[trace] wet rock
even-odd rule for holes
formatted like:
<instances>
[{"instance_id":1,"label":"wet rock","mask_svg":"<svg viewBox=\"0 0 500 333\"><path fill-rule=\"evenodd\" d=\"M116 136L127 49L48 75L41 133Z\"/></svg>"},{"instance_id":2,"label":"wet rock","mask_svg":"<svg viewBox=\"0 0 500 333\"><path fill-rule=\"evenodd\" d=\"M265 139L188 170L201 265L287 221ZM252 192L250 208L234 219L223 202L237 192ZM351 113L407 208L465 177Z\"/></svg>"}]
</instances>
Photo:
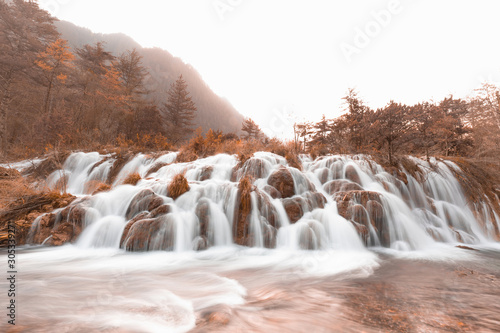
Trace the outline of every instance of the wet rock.
<instances>
[{"instance_id":1,"label":"wet rock","mask_svg":"<svg viewBox=\"0 0 500 333\"><path fill-rule=\"evenodd\" d=\"M366 245L368 245L369 236L369 232L367 227L366 226L361 224L354 221L351 221L357 232L364 243Z\"/></svg>"},{"instance_id":2,"label":"wet rock","mask_svg":"<svg viewBox=\"0 0 500 333\"><path fill-rule=\"evenodd\" d=\"M56 221L56 214L44 214L38 222L38 226L32 231L31 226L34 221L30 223L28 229L32 237L28 237L24 238L24 241L27 241L27 238L31 238L31 244L42 244L51 234Z\"/></svg>"},{"instance_id":3,"label":"wet rock","mask_svg":"<svg viewBox=\"0 0 500 333\"><path fill-rule=\"evenodd\" d=\"M120 246L123 247L123 244L128 235L128 233L133 224L134 224L139 221L142 220L151 218L150 213L146 212L143 211L135 216L134 218L127 222L124 229L122 233L122 236L120 242Z\"/></svg>"},{"instance_id":4,"label":"wet rock","mask_svg":"<svg viewBox=\"0 0 500 333\"><path fill-rule=\"evenodd\" d=\"M370 223L374 228L380 241L383 246L390 246L390 236L389 229L386 224L380 193L369 191L351 191L349 192L339 192L334 195L334 198L337 202L338 214L349 220L351 220L368 228Z\"/></svg>"},{"instance_id":5,"label":"wet rock","mask_svg":"<svg viewBox=\"0 0 500 333\"><path fill-rule=\"evenodd\" d=\"M282 198L288 198L292 197L295 193L294 183L293 178L289 170L285 168L280 168L271 174L268 180L268 184L276 189L280 193Z\"/></svg>"},{"instance_id":6,"label":"wet rock","mask_svg":"<svg viewBox=\"0 0 500 333\"><path fill-rule=\"evenodd\" d=\"M209 247L209 243L206 237L203 237L199 236L195 238L192 243L193 247L193 250L197 251L201 251L206 249Z\"/></svg>"},{"instance_id":7,"label":"wet rock","mask_svg":"<svg viewBox=\"0 0 500 333\"><path fill-rule=\"evenodd\" d=\"M359 184L357 185L361 185L361 181L359 176L354 166L352 165L347 165L345 168L345 178L352 181L353 182Z\"/></svg>"},{"instance_id":8,"label":"wet rock","mask_svg":"<svg viewBox=\"0 0 500 333\"><path fill-rule=\"evenodd\" d=\"M199 229L200 227L199 233L201 237L206 239L206 238L208 234L208 229L210 221L210 208L208 200L204 199L201 199L198 203L195 212L199 222Z\"/></svg>"},{"instance_id":9,"label":"wet rock","mask_svg":"<svg viewBox=\"0 0 500 333\"><path fill-rule=\"evenodd\" d=\"M146 173L146 177L156 172L163 167L169 165L169 163L159 162L157 162L151 166L147 171Z\"/></svg>"},{"instance_id":10,"label":"wet rock","mask_svg":"<svg viewBox=\"0 0 500 333\"><path fill-rule=\"evenodd\" d=\"M348 192L339 192L335 194L334 198L337 202L341 201L346 202L352 201L360 204L365 206L369 200L373 200L381 203L380 193L371 191L350 191Z\"/></svg>"},{"instance_id":11,"label":"wet rock","mask_svg":"<svg viewBox=\"0 0 500 333\"><path fill-rule=\"evenodd\" d=\"M318 174L318 179L320 180L321 184L324 184L328 182L329 170L327 168L323 168Z\"/></svg>"},{"instance_id":12,"label":"wet rock","mask_svg":"<svg viewBox=\"0 0 500 333\"><path fill-rule=\"evenodd\" d=\"M407 176L400 168L393 166L386 166L385 169L385 171L392 175L394 177L401 181L406 185L408 184L408 180Z\"/></svg>"},{"instance_id":13,"label":"wet rock","mask_svg":"<svg viewBox=\"0 0 500 333\"><path fill-rule=\"evenodd\" d=\"M164 204L164 200L159 196L155 194L152 190L148 189L144 189L134 196L126 212L126 219L129 220L139 213L145 211L151 211L155 209Z\"/></svg>"},{"instance_id":14,"label":"wet rock","mask_svg":"<svg viewBox=\"0 0 500 333\"><path fill-rule=\"evenodd\" d=\"M264 246L267 248L275 248L276 246L276 241L277 229L269 224L266 220L262 224L263 228L263 232Z\"/></svg>"},{"instance_id":15,"label":"wet rock","mask_svg":"<svg viewBox=\"0 0 500 333\"><path fill-rule=\"evenodd\" d=\"M51 232L51 237L50 241L51 245L55 246L59 246L65 244L69 242L74 242L81 233L81 227L72 223L66 222L60 224L56 229Z\"/></svg>"},{"instance_id":16,"label":"wet rock","mask_svg":"<svg viewBox=\"0 0 500 333\"><path fill-rule=\"evenodd\" d=\"M278 218L278 214L274 206L267 195L256 189L257 200L259 215L265 219L267 223L268 223L273 227L277 227Z\"/></svg>"},{"instance_id":17,"label":"wet rock","mask_svg":"<svg viewBox=\"0 0 500 333\"><path fill-rule=\"evenodd\" d=\"M380 231L384 229L384 210L382 204L376 200L369 200L366 204L366 208L368 212L370 221L373 226L378 230Z\"/></svg>"},{"instance_id":18,"label":"wet rock","mask_svg":"<svg viewBox=\"0 0 500 333\"><path fill-rule=\"evenodd\" d=\"M281 193L275 188L269 185L266 185L263 189L264 191L270 195L273 199L280 198L281 198Z\"/></svg>"},{"instance_id":19,"label":"wet rock","mask_svg":"<svg viewBox=\"0 0 500 333\"><path fill-rule=\"evenodd\" d=\"M86 205L85 207L85 202L82 202L77 204L66 207L60 214L62 222L69 222L76 225L83 226L85 221L85 217L87 209Z\"/></svg>"},{"instance_id":20,"label":"wet rock","mask_svg":"<svg viewBox=\"0 0 500 333\"><path fill-rule=\"evenodd\" d=\"M455 246L458 248L467 250L478 251L478 250L467 246L461 245L457 245L459 246Z\"/></svg>"},{"instance_id":21,"label":"wet rock","mask_svg":"<svg viewBox=\"0 0 500 333\"><path fill-rule=\"evenodd\" d=\"M151 210L150 216L153 218L160 216L158 215L163 215L167 214L171 212L171 208L170 205L163 204ZM150 205L149 209L150 208L154 206L155 205ZM163 200L162 201L163 203Z\"/></svg>"},{"instance_id":22,"label":"wet rock","mask_svg":"<svg viewBox=\"0 0 500 333\"><path fill-rule=\"evenodd\" d=\"M164 216L153 219L146 219L140 220L132 224L126 237L123 242L122 247L129 251L142 251L165 250L173 250L175 235L175 227L173 221Z\"/></svg>"},{"instance_id":23,"label":"wet rock","mask_svg":"<svg viewBox=\"0 0 500 333\"><path fill-rule=\"evenodd\" d=\"M248 176L254 179L258 179L267 176L267 167L264 160L258 158L252 157L245 161L241 168L238 171L238 177L241 178L241 177Z\"/></svg>"},{"instance_id":24,"label":"wet rock","mask_svg":"<svg viewBox=\"0 0 500 333\"><path fill-rule=\"evenodd\" d=\"M236 210L234 216L235 220L233 222L233 240L236 244L241 245L251 245L252 243L249 227L250 222L251 204L251 193L256 190L251 177L245 175L240 181L238 185L238 190L236 202Z\"/></svg>"},{"instance_id":25,"label":"wet rock","mask_svg":"<svg viewBox=\"0 0 500 333\"><path fill-rule=\"evenodd\" d=\"M306 202L308 206L309 211L311 211L317 208L324 208L325 205L327 201L323 194L322 194L318 192L307 192L303 194L303 196L306 200Z\"/></svg>"},{"instance_id":26,"label":"wet rock","mask_svg":"<svg viewBox=\"0 0 500 333\"><path fill-rule=\"evenodd\" d=\"M325 184L323 188L328 194L333 195L338 192L358 191L362 191L364 189L358 184L348 180L344 180L340 179L341 180L334 180L329 182Z\"/></svg>"},{"instance_id":27,"label":"wet rock","mask_svg":"<svg viewBox=\"0 0 500 333\"><path fill-rule=\"evenodd\" d=\"M294 223L301 219L304 214L304 213L300 199L302 198L286 198L288 199L283 199L282 202L284 208L288 216L290 223Z\"/></svg>"},{"instance_id":28,"label":"wet rock","mask_svg":"<svg viewBox=\"0 0 500 333\"><path fill-rule=\"evenodd\" d=\"M199 177L199 181L202 181L210 179L212 175L213 171L213 166L204 166L201 171Z\"/></svg>"},{"instance_id":29,"label":"wet rock","mask_svg":"<svg viewBox=\"0 0 500 333\"><path fill-rule=\"evenodd\" d=\"M301 249L309 250L313 250L317 249L321 247L321 238L320 240L322 230L318 226L317 222L313 221L309 221L300 225L299 245Z\"/></svg>"},{"instance_id":30,"label":"wet rock","mask_svg":"<svg viewBox=\"0 0 500 333\"><path fill-rule=\"evenodd\" d=\"M357 204L354 204L349 207L347 214L350 220L366 227L368 226L370 222L367 210L361 205Z\"/></svg>"},{"instance_id":31,"label":"wet rock","mask_svg":"<svg viewBox=\"0 0 500 333\"><path fill-rule=\"evenodd\" d=\"M130 152L119 152L113 155L115 160L113 164L110 169L108 176L108 183L113 184L120 171L125 164L134 156L134 154Z\"/></svg>"}]
</instances>

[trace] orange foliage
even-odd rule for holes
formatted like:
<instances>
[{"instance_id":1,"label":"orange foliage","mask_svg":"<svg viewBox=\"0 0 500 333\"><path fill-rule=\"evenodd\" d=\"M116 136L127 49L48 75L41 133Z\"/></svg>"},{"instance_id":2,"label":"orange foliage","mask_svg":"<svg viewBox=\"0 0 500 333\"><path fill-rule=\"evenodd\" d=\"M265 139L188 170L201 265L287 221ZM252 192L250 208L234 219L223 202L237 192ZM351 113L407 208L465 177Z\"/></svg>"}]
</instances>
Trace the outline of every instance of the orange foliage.
<instances>
[{"instance_id":1,"label":"orange foliage","mask_svg":"<svg viewBox=\"0 0 500 333\"><path fill-rule=\"evenodd\" d=\"M138 173L133 173L129 175L125 178L125 179L122 184L127 185L131 185L135 186L142 178L141 177Z\"/></svg>"},{"instance_id":2,"label":"orange foliage","mask_svg":"<svg viewBox=\"0 0 500 333\"><path fill-rule=\"evenodd\" d=\"M174 200L186 192L190 190L190 188L187 180L184 175L184 174L181 173L176 175L168 186L167 190L168 194L168 196L174 199Z\"/></svg>"}]
</instances>

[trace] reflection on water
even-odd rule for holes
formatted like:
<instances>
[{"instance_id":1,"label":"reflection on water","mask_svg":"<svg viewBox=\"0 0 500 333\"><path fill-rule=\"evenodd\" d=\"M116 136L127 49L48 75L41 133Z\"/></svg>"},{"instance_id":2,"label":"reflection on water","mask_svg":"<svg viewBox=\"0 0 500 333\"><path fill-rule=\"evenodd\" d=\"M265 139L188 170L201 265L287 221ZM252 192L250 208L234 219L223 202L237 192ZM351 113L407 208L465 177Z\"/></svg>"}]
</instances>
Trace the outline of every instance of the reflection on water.
<instances>
[{"instance_id":1,"label":"reflection on water","mask_svg":"<svg viewBox=\"0 0 500 333\"><path fill-rule=\"evenodd\" d=\"M397 254L388 250L347 252L343 251L285 251L239 248L215 248L201 252L172 253L167 252L127 253L117 250L84 250L71 246L59 248L43 248L21 249L18 259L19 265L17 302L18 306L17 329L28 332L251 332L361 332L405 331L409 332L472 331L492 332L500 330L500 250L471 251L442 246L434 252ZM0 330L7 331L6 320L2 320ZM3 280L0 285L5 292L7 285Z\"/></svg>"}]
</instances>

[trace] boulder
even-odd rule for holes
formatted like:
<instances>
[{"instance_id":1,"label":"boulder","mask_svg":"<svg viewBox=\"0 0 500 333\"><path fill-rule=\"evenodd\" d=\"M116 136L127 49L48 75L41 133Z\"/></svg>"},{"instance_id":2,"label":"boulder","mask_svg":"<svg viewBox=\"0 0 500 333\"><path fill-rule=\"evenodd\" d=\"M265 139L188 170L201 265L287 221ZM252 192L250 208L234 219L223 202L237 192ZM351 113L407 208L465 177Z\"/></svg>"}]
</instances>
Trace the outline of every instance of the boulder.
<instances>
[{"instance_id":1,"label":"boulder","mask_svg":"<svg viewBox=\"0 0 500 333\"><path fill-rule=\"evenodd\" d=\"M128 208L126 212L126 219L129 220L131 219L139 213L145 211L151 211L155 209L164 204L164 200L159 196L155 194L152 190L148 189L144 189L135 195L130 203Z\"/></svg>"},{"instance_id":2,"label":"boulder","mask_svg":"<svg viewBox=\"0 0 500 333\"><path fill-rule=\"evenodd\" d=\"M365 245L368 245L369 236L369 232L367 227L366 226L356 222L352 221L351 221L357 232L361 238Z\"/></svg>"},{"instance_id":3,"label":"boulder","mask_svg":"<svg viewBox=\"0 0 500 333\"><path fill-rule=\"evenodd\" d=\"M366 209L362 205L356 204L352 204L349 208L347 215L351 221L355 222L366 227L368 227L370 222L368 213Z\"/></svg>"},{"instance_id":4,"label":"boulder","mask_svg":"<svg viewBox=\"0 0 500 333\"><path fill-rule=\"evenodd\" d=\"M282 202L284 208L288 216L290 223L294 223L298 221L304 214L304 213L301 200L302 198L297 197L295 198L291 198L283 199Z\"/></svg>"},{"instance_id":5,"label":"boulder","mask_svg":"<svg viewBox=\"0 0 500 333\"><path fill-rule=\"evenodd\" d=\"M175 229L173 221L164 216L153 219L151 218L140 220L132 224L125 239L123 241L121 247L130 251L141 251L164 250L173 250L174 245Z\"/></svg>"},{"instance_id":6,"label":"boulder","mask_svg":"<svg viewBox=\"0 0 500 333\"><path fill-rule=\"evenodd\" d=\"M289 170L283 167L282 167L272 173L269 177L267 183L271 186L275 188L280 194L282 198L288 198L292 197L295 193L294 182L293 178Z\"/></svg>"},{"instance_id":7,"label":"boulder","mask_svg":"<svg viewBox=\"0 0 500 333\"><path fill-rule=\"evenodd\" d=\"M329 171L328 168L323 168L322 170L317 173L318 178L322 185L328 182L329 175Z\"/></svg>"},{"instance_id":8,"label":"boulder","mask_svg":"<svg viewBox=\"0 0 500 333\"><path fill-rule=\"evenodd\" d=\"M207 243L208 227L209 227L210 219L210 207L209 203L207 199L201 199L198 203L195 210L195 213L198 219L199 223L199 229L200 227L199 233L200 237L204 238L205 239L205 243Z\"/></svg>"},{"instance_id":9,"label":"boulder","mask_svg":"<svg viewBox=\"0 0 500 333\"><path fill-rule=\"evenodd\" d=\"M79 225L80 227L84 225L87 208L84 201L82 201L78 203L70 206L68 206L63 210L60 213L60 217L62 222L69 222L76 225Z\"/></svg>"},{"instance_id":10,"label":"boulder","mask_svg":"<svg viewBox=\"0 0 500 333\"><path fill-rule=\"evenodd\" d=\"M390 246L390 235L389 230L386 226L384 210L382 205L381 194L377 192L367 191L351 191L347 192L338 192L333 196L337 203L338 214L350 221L366 227L369 232L369 225L372 225L380 241L383 246ZM367 242L371 241L367 232ZM357 227L358 233L361 229ZM365 237L361 232L360 236Z\"/></svg>"},{"instance_id":11,"label":"boulder","mask_svg":"<svg viewBox=\"0 0 500 333\"><path fill-rule=\"evenodd\" d=\"M123 247L123 244L128 235L128 233L133 224L141 220L152 218L150 217L150 213L146 212L142 212L138 214L134 217L134 218L127 222L124 229L122 233L122 236L120 242L120 247Z\"/></svg>"},{"instance_id":12,"label":"boulder","mask_svg":"<svg viewBox=\"0 0 500 333\"><path fill-rule=\"evenodd\" d=\"M338 192L360 191L364 190L363 189L360 185L354 182L348 180L340 179L338 180L333 180L327 183L323 186L323 188L328 194L333 195Z\"/></svg>"},{"instance_id":13,"label":"boulder","mask_svg":"<svg viewBox=\"0 0 500 333\"><path fill-rule=\"evenodd\" d=\"M59 246L69 242L74 242L80 234L82 230L80 226L69 222L65 222L56 227L51 233L52 237L50 241L51 245L55 246Z\"/></svg>"},{"instance_id":14,"label":"boulder","mask_svg":"<svg viewBox=\"0 0 500 333\"><path fill-rule=\"evenodd\" d=\"M251 177L246 175L239 181L236 203L233 225L233 242L239 245L250 245L252 244L249 225L251 209L251 193L256 190Z\"/></svg>"},{"instance_id":15,"label":"boulder","mask_svg":"<svg viewBox=\"0 0 500 333\"><path fill-rule=\"evenodd\" d=\"M150 212L150 216L153 218L158 217L158 216L167 214L171 212L171 208L170 205L164 204L161 205L153 209L148 209L152 212ZM153 204L149 204L151 205L147 208L150 208L154 206Z\"/></svg>"},{"instance_id":16,"label":"boulder","mask_svg":"<svg viewBox=\"0 0 500 333\"><path fill-rule=\"evenodd\" d=\"M267 185L265 186L264 186L263 190L270 195L273 199L280 198L281 198L281 194L277 189L272 186L268 185Z\"/></svg>"},{"instance_id":17,"label":"boulder","mask_svg":"<svg viewBox=\"0 0 500 333\"><path fill-rule=\"evenodd\" d=\"M359 175L354 166L349 164L345 168L344 174L345 172L345 178L359 185L361 185L361 181Z\"/></svg>"},{"instance_id":18,"label":"boulder","mask_svg":"<svg viewBox=\"0 0 500 333\"><path fill-rule=\"evenodd\" d=\"M201 171L198 179L200 180L198 181L204 181L210 179L213 172L213 166L204 166Z\"/></svg>"},{"instance_id":19,"label":"boulder","mask_svg":"<svg viewBox=\"0 0 500 333\"><path fill-rule=\"evenodd\" d=\"M253 157L246 160L241 167L237 172L237 177L240 178L246 176L248 176L254 179L258 179L267 176L266 171L267 173L267 167L264 160L257 158Z\"/></svg>"}]
</instances>

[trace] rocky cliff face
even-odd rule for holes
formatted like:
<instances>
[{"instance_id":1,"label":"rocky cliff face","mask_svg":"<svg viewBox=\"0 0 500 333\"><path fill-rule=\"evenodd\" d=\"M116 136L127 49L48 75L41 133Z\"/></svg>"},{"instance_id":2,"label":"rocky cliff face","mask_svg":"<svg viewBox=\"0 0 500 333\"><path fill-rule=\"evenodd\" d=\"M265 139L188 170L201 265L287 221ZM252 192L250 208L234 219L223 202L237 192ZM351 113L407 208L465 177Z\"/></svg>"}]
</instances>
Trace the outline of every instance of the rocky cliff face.
<instances>
[{"instance_id":1,"label":"rocky cliff face","mask_svg":"<svg viewBox=\"0 0 500 333\"><path fill-rule=\"evenodd\" d=\"M53 171L47 178L49 187L65 190L71 194L51 198L23 209L21 202L2 213L2 222L13 220L18 227L18 243L56 245L71 243L86 247L119 247L131 251L170 250L201 250L209 247L237 245L273 248L318 249L332 248L344 249L380 246L403 250L421 249L438 242L471 244L499 240L500 210L497 191L484 172L480 172L466 161L422 160L408 156L399 167L384 168L367 156L327 156L312 160L307 156L302 156L302 170L290 167L284 158L273 153L256 153L240 167L236 157L223 154L188 163L175 163L176 153L153 156L142 154L120 158L114 154L75 153L66 158L62 169ZM127 179L131 174L136 178L132 184Z\"/></svg>"}]
</instances>

